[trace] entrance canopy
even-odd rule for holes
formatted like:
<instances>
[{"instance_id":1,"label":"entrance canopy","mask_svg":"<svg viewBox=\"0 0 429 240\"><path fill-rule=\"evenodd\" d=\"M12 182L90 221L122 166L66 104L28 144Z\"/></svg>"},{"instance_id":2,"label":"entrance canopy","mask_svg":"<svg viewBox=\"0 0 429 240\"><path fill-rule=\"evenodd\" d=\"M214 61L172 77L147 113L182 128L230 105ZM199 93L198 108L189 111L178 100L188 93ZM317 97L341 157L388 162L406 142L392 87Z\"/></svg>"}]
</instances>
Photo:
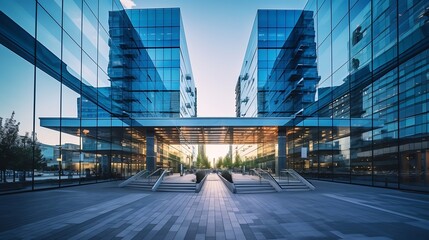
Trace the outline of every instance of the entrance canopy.
<instances>
[{"instance_id":1,"label":"entrance canopy","mask_svg":"<svg viewBox=\"0 0 429 240\"><path fill-rule=\"evenodd\" d=\"M279 129L308 129L324 127L334 127L340 130L352 128L356 131L368 131L381 125L383 121L377 121L369 119L343 119L321 118L305 118L301 117L291 118L229 118L225 117L209 118L158 118L124 119L115 118L109 119L63 118L40 118L40 126L74 135L79 135L83 134L89 137L97 139L126 138L131 137L135 140L144 139L148 132L160 139L169 144L247 144L270 143L277 142L278 133Z\"/></svg>"}]
</instances>

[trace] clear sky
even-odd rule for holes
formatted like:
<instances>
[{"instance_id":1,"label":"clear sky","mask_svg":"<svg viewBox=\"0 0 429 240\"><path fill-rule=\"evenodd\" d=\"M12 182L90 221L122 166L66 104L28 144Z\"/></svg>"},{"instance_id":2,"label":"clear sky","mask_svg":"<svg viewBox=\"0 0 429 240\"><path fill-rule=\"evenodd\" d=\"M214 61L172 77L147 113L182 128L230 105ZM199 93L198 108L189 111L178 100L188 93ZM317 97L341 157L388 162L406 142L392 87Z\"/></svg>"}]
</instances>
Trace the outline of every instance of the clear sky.
<instances>
[{"instance_id":1,"label":"clear sky","mask_svg":"<svg viewBox=\"0 0 429 240\"><path fill-rule=\"evenodd\" d=\"M303 0L121 0L124 7L147 8L180 7L182 16L195 83L198 90L198 117L217 117L222 116L235 117L235 85L239 75L253 24L258 9L303 9L307 1Z\"/></svg>"},{"instance_id":2,"label":"clear sky","mask_svg":"<svg viewBox=\"0 0 429 240\"><path fill-rule=\"evenodd\" d=\"M235 86L239 75L255 17L258 9L303 9L307 1L303 0L121 0L125 8L157 8L180 7L182 16L195 83L198 90L198 117L235 117ZM228 145L215 146L211 145L206 148L210 160L226 154L228 150Z\"/></svg>"}]
</instances>

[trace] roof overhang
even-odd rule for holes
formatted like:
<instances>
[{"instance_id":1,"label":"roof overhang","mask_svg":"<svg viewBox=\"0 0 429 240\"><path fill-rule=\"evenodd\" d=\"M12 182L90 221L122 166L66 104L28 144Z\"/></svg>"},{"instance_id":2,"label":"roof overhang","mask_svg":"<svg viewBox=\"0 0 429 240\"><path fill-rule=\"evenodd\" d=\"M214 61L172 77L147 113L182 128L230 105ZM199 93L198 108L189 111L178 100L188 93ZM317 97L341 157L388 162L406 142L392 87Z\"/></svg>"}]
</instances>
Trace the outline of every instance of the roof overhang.
<instances>
[{"instance_id":1,"label":"roof overhang","mask_svg":"<svg viewBox=\"0 0 429 240\"><path fill-rule=\"evenodd\" d=\"M370 119L343 119L321 118L232 118L222 117L214 118L158 118L124 119L115 118L103 119L71 118L40 118L40 126L74 135L85 135L89 137L108 140L113 137L122 138L144 139L147 131L153 131L156 137L170 144L244 144L277 143L278 128L316 128L331 127L360 129L360 131L368 131L374 126L380 123L375 123Z\"/></svg>"}]
</instances>

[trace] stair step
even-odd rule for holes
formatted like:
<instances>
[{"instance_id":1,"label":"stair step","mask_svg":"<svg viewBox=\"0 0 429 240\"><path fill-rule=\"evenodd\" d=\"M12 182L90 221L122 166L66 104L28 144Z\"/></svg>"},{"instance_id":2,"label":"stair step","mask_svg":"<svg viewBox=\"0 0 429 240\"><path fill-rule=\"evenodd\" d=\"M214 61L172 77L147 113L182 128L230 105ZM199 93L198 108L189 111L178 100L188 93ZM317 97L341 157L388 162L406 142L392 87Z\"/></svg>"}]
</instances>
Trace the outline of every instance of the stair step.
<instances>
[{"instance_id":1,"label":"stair step","mask_svg":"<svg viewBox=\"0 0 429 240\"><path fill-rule=\"evenodd\" d=\"M158 187L157 191L164 192L195 192L196 188L196 183L186 183L168 182L164 182Z\"/></svg>"},{"instance_id":2,"label":"stair step","mask_svg":"<svg viewBox=\"0 0 429 240\"><path fill-rule=\"evenodd\" d=\"M266 190L252 191L248 191L236 189L236 192L241 194L242 193L275 193L278 191L272 190Z\"/></svg>"},{"instance_id":3,"label":"stair step","mask_svg":"<svg viewBox=\"0 0 429 240\"><path fill-rule=\"evenodd\" d=\"M195 189L185 189L187 190L183 189L162 189L158 188L157 191L162 192L195 192Z\"/></svg>"}]
</instances>

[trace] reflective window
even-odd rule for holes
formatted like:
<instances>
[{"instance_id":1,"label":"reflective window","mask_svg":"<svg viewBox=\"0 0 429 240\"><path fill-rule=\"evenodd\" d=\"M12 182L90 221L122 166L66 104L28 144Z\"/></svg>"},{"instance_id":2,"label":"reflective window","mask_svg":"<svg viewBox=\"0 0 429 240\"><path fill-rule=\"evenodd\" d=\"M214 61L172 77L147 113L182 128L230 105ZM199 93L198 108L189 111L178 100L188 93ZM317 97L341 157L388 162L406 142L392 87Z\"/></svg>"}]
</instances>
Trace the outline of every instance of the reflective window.
<instances>
[{"instance_id":1,"label":"reflective window","mask_svg":"<svg viewBox=\"0 0 429 240\"><path fill-rule=\"evenodd\" d=\"M345 20L343 18L347 19L346 14L348 11L349 10L348 5L348 1L346 0L341 0L339 1L333 0L331 4L332 4L332 25L333 29L341 20Z\"/></svg>"},{"instance_id":2,"label":"reflective window","mask_svg":"<svg viewBox=\"0 0 429 240\"><path fill-rule=\"evenodd\" d=\"M321 7L319 11L317 16L318 22L318 39L319 43L323 42L328 35L331 31L331 15L330 0L326 0Z\"/></svg>"},{"instance_id":3,"label":"reflective window","mask_svg":"<svg viewBox=\"0 0 429 240\"><path fill-rule=\"evenodd\" d=\"M40 118L47 117L60 117L60 99L61 85L58 80L53 78L37 68L36 74L35 119L36 119L35 128L38 140L43 144L45 149L43 155L46 161L46 165L40 172L46 173L47 182L37 181L35 183L35 188L58 187L59 183L58 182L62 168L60 159L61 161L60 138L60 133L58 130L54 130L43 127L40 123L41 122Z\"/></svg>"},{"instance_id":4,"label":"reflective window","mask_svg":"<svg viewBox=\"0 0 429 240\"><path fill-rule=\"evenodd\" d=\"M98 35L96 34L98 29L97 30L98 25L96 17L94 15L87 5L85 3L83 10L83 32L82 30L83 37L83 41L82 46L84 51L95 61L97 60L97 37Z\"/></svg>"},{"instance_id":5,"label":"reflective window","mask_svg":"<svg viewBox=\"0 0 429 240\"><path fill-rule=\"evenodd\" d=\"M68 10L64 11L63 22L63 27L66 32L72 37L78 45L80 45L81 39L81 34L82 12L82 0L70 0L68 1L64 1L64 5L63 8Z\"/></svg>"},{"instance_id":6,"label":"reflective window","mask_svg":"<svg viewBox=\"0 0 429 240\"><path fill-rule=\"evenodd\" d=\"M15 0L13 1L3 1L0 5L0 11L4 13L4 14L15 22L26 31L34 37L35 35L35 29L36 1L20 0ZM27 17L22 17L24 15Z\"/></svg>"},{"instance_id":7,"label":"reflective window","mask_svg":"<svg viewBox=\"0 0 429 240\"><path fill-rule=\"evenodd\" d=\"M62 23L62 0L38 0L38 2L48 13L57 23L61 25Z\"/></svg>"},{"instance_id":8,"label":"reflective window","mask_svg":"<svg viewBox=\"0 0 429 240\"><path fill-rule=\"evenodd\" d=\"M348 61L349 57L349 50L350 46L349 37L348 18L344 18L333 31L332 34L332 50L335 54L335 57L332 58L332 66L334 71L335 71L346 62Z\"/></svg>"}]
</instances>

